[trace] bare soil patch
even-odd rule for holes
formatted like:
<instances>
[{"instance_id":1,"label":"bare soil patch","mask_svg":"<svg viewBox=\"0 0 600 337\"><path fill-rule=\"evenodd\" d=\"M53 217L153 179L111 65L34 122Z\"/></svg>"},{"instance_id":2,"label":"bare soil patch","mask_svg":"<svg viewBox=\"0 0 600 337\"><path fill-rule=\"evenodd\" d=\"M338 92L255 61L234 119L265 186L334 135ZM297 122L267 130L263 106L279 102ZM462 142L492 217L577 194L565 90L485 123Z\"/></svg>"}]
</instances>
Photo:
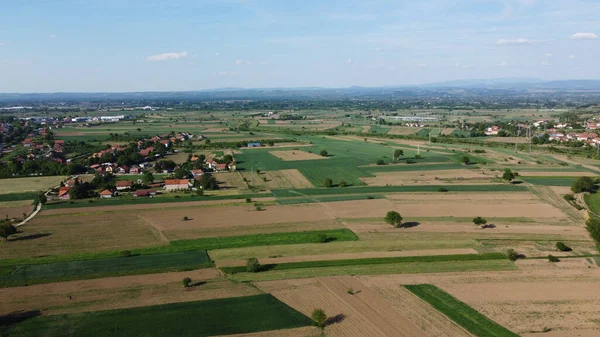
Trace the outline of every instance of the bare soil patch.
<instances>
[{"instance_id":1,"label":"bare soil patch","mask_svg":"<svg viewBox=\"0 0 600 337\"><path fill-rule=\"evenodd\" d=\"M222 335L219 337L283 337L320 337L322 336L320 328L315 327L301 327L303 328L288 329L272 331L268 331L248 334Z\"/></svg>"},{"instance_id":2,"label":"bare soil patch","mask_svg":"<svg viewBox=\"0 0 600 337\"><path fill-rule=\"evenodd\" d=\"M281 150L277 151L269 151L269 153L285 161L313 160L318 160L327 159L329 158L320 155L299 150Z\"/></svg>"},{"instance_id":3,"label":"bare soil patch","mask_svg":"<svg viewBox=\"0 0 600 337\"><path fill-rule=\"evenodd\" d=\"M215 133L226 132L229 130L226 128L212 127L214 128L208 128L203 130L203 132L210 133Z\"/></svg>"},{"instance_id":4,"label":"bare soil patch","mask_svg":"<svg viewBox=\"0 0 600 337\"><path fill-rule=\"evenodd\" d=\"M219 184L219 188L224 189L248 189L242 178L240 174L236 172L221 172L214 174L214 176Z\"/></svg>"},{"instance_id":5,"label":"bare soil patch","mask_svg":"<svg viewBox=\"0 0 600 337\"><path fill-rule=\"evenodd\" d=\"M287 188L306 188L315 187L296 169L288 169L284 170L270 171L265 172L267 179L267 185L270 189Z\"/></svg>"},{"instance_id":6,"label":"bare soil patch","mask_svg":"<svg viewBox=\"0 0 600 337\"><path fill-rule=\"evenodd\" d=\"M414 134L421 130L421 128L411 127L393 126L387 134L394 135L409 135Z\"/></svg>"},{"instance_id":7,"label":"bare soil patch","mask_svg":"<svg viewBox=\"0 0 600 337\"><path fill-rule=\"evenodd\" d=\"M0 308L0 315L20 310L32 310L41 309L44 314L60 314L134 307L200 300L254 295L261 293L257 289L241 284L218 278L217 272L213 269L205 269L192 271L119 277L45 284L22 287L0 289L0 295L3 299L3 304ZM193 287L186 289L182 287L181 282L184 277L191 277Z\"/></svg>"},{"instance_id":8,"label":"bare soil patch","mask_svg":"<svg viewBox=\"0 0 600 337\"><path fill-rule=\"evenodd\" d=\"M524 171L519 173L520 176L531 177L555 177L553 176L560 177L575 177L592 176L596 176L599 174L595 173L597 174L590 172L553 172L533 171Z\"/></svg>"},{"instance_id":9,"label":"bare soil patch","mask_svg":"<svg viewBox=\"0 0 600 337\"><path fill-rule=\"evenodd\" d=\"M363 126L361 132L363 133L367 133L371 130L371 126L367 125L365 126Z\"/></svg>"},{"instance_id":10,"label":"bare soil patch","mask_svg":"<svg viewBox=\"0 0 600 337\"><path fill-rule=\"evenodd\" d=\"M28 216L32 213L35 206L31 204L31 200L26 202L30 205L24 206L2 207L0 207L0 218L4 219L5 218L26 218L26 216ZM24 217L23 214L27 215Z\"/></svg>"},{"instance_id":11,"label":"bare soil patch","mask_svg":"<svg viewBox=\"0 0 600 337\"><path fill-rule=\"evenodd\" d=\"M367 177L361 178L362 181L371 186L401 185L420 184L418 185L429 184L454 183L460 184L471 183L485 183L489 184L496 176L480 170L457 169L455 170L410 171L406 172L381 172L375 173L375 177Z\"/></svg>"},{"instance_id":12,"label":"bare soil patch","mask_svg":"<svg viewBox=\"0 0 600 337\"><path fill-rule=\"evenodd\" d=\"M529 139L524 137L491 137L484 139L489 142L506 143L512 143L512 144L516 143L523 144L527 144L529 143Z\"/></svg>"}]
</instances>

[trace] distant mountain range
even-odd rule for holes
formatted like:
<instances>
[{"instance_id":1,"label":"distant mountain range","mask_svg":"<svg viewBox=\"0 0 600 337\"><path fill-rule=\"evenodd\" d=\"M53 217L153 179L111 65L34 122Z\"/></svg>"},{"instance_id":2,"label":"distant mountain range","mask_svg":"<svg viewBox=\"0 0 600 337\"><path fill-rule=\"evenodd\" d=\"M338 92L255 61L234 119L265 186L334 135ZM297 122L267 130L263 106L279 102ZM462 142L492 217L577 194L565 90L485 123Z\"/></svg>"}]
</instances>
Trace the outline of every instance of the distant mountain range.
<instances>
[{"instance_id":1,"label":"distant mountain range","mask_svg":"<svg viewBox=\"0 0 600 337\"><path fill-rule=\"evenodd\" d=\"M513 89L528 90L541 89L564 90L600 90L600 80L569 80L547 81L538 79L522 78L499 78L495 79L471 79L429 83L418 85L415 87L434 88L468 88L491 89Z\"/></svg>"}]
</instances>

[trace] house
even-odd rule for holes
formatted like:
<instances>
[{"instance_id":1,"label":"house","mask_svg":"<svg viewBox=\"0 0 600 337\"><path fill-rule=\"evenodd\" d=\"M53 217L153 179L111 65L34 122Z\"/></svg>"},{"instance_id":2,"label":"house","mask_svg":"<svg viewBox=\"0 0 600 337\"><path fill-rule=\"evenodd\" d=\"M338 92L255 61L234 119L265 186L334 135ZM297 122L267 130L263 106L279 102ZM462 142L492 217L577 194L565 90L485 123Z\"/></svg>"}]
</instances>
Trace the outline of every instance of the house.
<instances>
[{"instance_id":1,"label":"house","mask_svg":"<svg viewBox=\"0 0 600 337\"><path fill-rule=\"evenodd\" d=\"M112 198L112 192L108 190L104 190L100 193L100 197L103 198Z\"/></svg>"},{"instance_id":2,"label":"house","mask_svg":"<svg viewBox=\"0 0 600 337\"><path fill-rule=\"evenodd\" d=\"M124 174L125 174L129 172L129 167L127 165L123 165L117 168L117 173Z\"/></svg>"},{"instance_id":3,"label":"house","mask_svg":"<svg viewBox=\"0 0 600 337\"><path fill-rule=\"evenodd\" d=\"M147 196L152 197L156 195L156 190L152 189L147 189L145 190L138 190L134 192L133 196L136 197L140 197Z\"/></svg>"},{"instance_id":4,"label":"house","mask_svg":"<svg viewBox=\"0 0 600 337\"><path fill-rule=\"evenodd\" d=\"M138 166L132 166L129 171L130 174L140 174L142 173L142 169Z\"/></svg>"},{"instance_id":5,"label":"house","mask_svg":"<svg viewBox=\"0 0 600 337\"><path fill-rule=\"evenodd\" d=\"M213 160L207 161L207 163L208 167L212 169L216 169L216 167L218 164L214 159Z\"/></svg>"},{"instance_id":6,"label":"house","mask_svg":"<svg viewBox=\"0 0 600 337\"><path fill-rule=\"evenodd\" d=\"M154 151L154 147L150 147L145 149L139 152L142 157L147 157L151 154L150 153Z\"/></svg>"},{"instance_id":7,"label":"house","mask_svg":"<svg viewBox=\"0 0 600 337\"><path fill-rule=\"evenodd\" d=\"M59 199L66 200L70 199L70 193L69 195L70 187L66 186L64 186L59 188L58 197Z\"/></svg>"},{"instance_id":8,"label":"house","mask_svg":"<svg viewBox=\"0 0 600 337\"><path fill-rule=\"evenodd\" d=\"M224 171L228 169L228 168L227 164L216 164L215 169L217 171Z\"/></svg>"},{"instance_id":9,"label":"house","mask_svg":"<svg viewBox=\"0 0 600 337\"><path fill-rule=\"evenodd\" d=\"M25 139L22 143L24 147L30 147L31 145L32 140L30 138L26 138L28 139Z\"/></svg>"},{"instance_id":10,"label":"house","mask_svg":"<svg viewBox=\"0 0 600 337\"><path fill-rule=\"evenodd\" d=\"M123 180L125 181L116 181L115 185L117 190L122 191L120 190L125 190L131 188L133 184L133 181L127 180Z\"/></svg>"},{"instance_id":11,"label":"house","mask_svg":"<svg viewBox=\"0 0 600 337\"><path fill-rule=\"evenodd\" d=\"M94 164L90 166L90 168L96 170L102 166L99 164Z\"/></svg>"},{"instance_id":12,"label":"house","mask_svg":"<svg viewBox=\"0 0 600 337\"><path fill-rule=\"evenodd\" d=\"M75 184L75 179L70 179L66 181L64 185L67 187L73 187Z\"/></svg>"},{"instance_id":13,"label":"house","mask_svg":"<svg viewBox=\"0 0 600 337\"><path fill-rule=\"evenodd\" d=\"M488 127L484 133L489 136L494 135L498 135L498 133L500 130L498 126L491 126L493 127Z\"/></svg>"},{"instance_id":14,"label":"house","mask_svg":"<svg viewBox=\"0 0 600 337\"><path fill-rule=\"evenodd\" d=\"M168 179L166 180L165 181L165 189L169 191L180 190L188 189L189 187L189 181L186 179Z\"/></svg>"},{"instance_id":15,"label":"house","mask_svg":"<svg viewBox=\"0 0 600 337\"><path fill-rule=\"evenodd\" d=\"M194 179L198 178L204 174L203 170L199 169L195 170L192 170L192 174L194 178Z\"/></svg>"},{"instance_id":16,"label":"house","mask_svg":"<svg viewBox=\"0 0 600 337\"><path fill-rule=\"evenodd\" d=\"M247 143L247 147L260 147L261 145L261 143L259 142L250 142L252 143Z\"/></svg>"},{"instance_id":17,"label":"house","mask_svg":"<svg viewBox=\"0 0 600 337\"><path fill-rule=\"evenodd\" d=\"M64 140L55 140L54 147L54 151L62 153L64 150L64 144L65 146Z\"/></svg>"}]
</instances>

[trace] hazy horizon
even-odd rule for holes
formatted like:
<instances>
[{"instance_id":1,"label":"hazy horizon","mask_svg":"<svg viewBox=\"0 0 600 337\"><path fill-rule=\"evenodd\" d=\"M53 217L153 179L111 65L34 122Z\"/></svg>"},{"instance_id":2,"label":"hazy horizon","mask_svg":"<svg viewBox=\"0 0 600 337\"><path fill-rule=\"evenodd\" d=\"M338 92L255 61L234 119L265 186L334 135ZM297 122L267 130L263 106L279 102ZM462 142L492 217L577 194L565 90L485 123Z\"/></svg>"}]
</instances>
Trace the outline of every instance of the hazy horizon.
<instances>
[{"instance_id":1,"label":"hazy horizon","mask_svg":"<svg viewBox=\"0 0 600 337\"><path fill-rule=\"evenodd\" d=\"M600 3L583 0L526 0L397 2L377 0L367 1L307 1L300 3L252 0L229 0L209 1L173 0L127 1L109 0L101 2L58 0L40 3L20 2L0 5L0 18L4 24L0 31L0 91L6 93L192 91L214 90L224 88L294 88L317 87L330 88L404 86L458 80L513 78L549 80L600 79L600 70L594 57L600 50L600 23L595 16L600 10Z\"/></svg>"}]
</instances>

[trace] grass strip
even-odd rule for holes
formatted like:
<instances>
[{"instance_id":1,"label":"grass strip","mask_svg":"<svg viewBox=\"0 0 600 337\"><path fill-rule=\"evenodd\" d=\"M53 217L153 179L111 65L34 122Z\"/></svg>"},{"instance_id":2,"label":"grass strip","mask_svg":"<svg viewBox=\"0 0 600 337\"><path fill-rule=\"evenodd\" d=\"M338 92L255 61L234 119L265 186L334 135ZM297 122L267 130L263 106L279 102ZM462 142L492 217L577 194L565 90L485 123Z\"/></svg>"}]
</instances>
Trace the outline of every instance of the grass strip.
<instances>
[{"instance_id":1,"label":"grass strip","mask_svg":"<svg viewBox=\"0 0 600 337\"><path fill-rule=\"evenodd\" d=\"M0 202L12 201L31 200L35 199L37 192L25 192L21 193L16 193L0 194Z\"/></svg>"},{"instance_id":2,"label":"grass strip","mask_svg":"<svg viewBox=\"0 0 600 337\"><path fill-rule=\"evenodd\" d=\"M277 199L277 203L283 205L301 204L310 203L330 202L345 201L363 200L378 199L385 199L385 196L381 195L366 196L364 195L338 195L340 196L320 197L317 198L313 197L291 198L285 198Z\"/></svg>"},{"instance_id":3,"label":"grass strip","mask_svg":"<svg viewBox=\"0 0 600 337\"><path fill-rule=\"evenodd\" d=\"M221 335L242 334L302 327L312 325L312 320L269 294L178 303L123 309L61 315L41 316L22 321L11 326L0 326L2 336L32 337L36 336L55 337L63 336L78 337L122 336L131 337L163 337L167 336L190 337L203 337Z\"/></svg>"},{"instance_id":4,"label":"grass strip","mask_svg":"<svg viewBox=\"0 0 600 337\"><path fill-rule=\"evenodd\" d=\"M518 337L518 335L491 320L466 304L440 289L430 284L422 284L418 285L406 285L404 287L445 315L453 321L471 333L479 337Z\"/></svg>"},{"instance_id":5,"label":"grass strip","mask_svg":"<svg viewBox=\"0 0 600 337\"><path fill-rule=\"evenodd\" d=\"M337 260L315 261L295 262L276 264L261 265L261 271L278 270L284 270L308 268L338 267L345 266L372 265L380 264L403 263L426 263L433 262L456 261L492 260L506 259L506 255L502 253L490 253L486 254L465 254L443 255L421 256L409 256L397 257L375 258L353 259ZM219 268L225 272L231 274L246 272L246 266L235 266L233 267L225 267Z\"/></svg>"},{"instance_id":6,"label":"grass strip","mask_svg":"<svg viewBox=\"0 0 600 337\"><path fill-rule=\"evenodd\" d=\"M451 192L524 192L529 190L526 186L497 184L499 185L425 185L403 186L371 186L355 187L333 188L317 188L295 189L280 189L272 190L273 195L280 198L285 197L311 196L345 194L359 194L382 193L417 192L438 192L441 187Z\"/></svg>"}]
</instances>

